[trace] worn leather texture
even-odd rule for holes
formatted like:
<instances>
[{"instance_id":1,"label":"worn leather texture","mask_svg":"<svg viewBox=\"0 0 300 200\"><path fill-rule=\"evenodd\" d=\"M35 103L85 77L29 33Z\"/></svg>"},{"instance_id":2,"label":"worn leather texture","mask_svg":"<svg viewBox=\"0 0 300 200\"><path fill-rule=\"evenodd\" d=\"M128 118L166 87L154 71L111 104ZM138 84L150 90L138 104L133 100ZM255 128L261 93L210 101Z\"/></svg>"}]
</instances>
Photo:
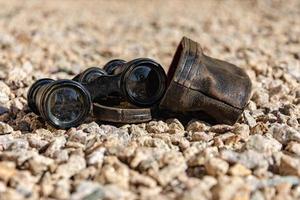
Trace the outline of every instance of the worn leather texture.
<instances>
[{"instance_id":1,"label":"worn leather texture","mask_svg":"<svg viewBox=\"0 0 300 200\"><path fill-rule=\"evenodd\" d=\"M250 98L251 92L251 83L250 79L243 69L224 61L212 58L203 54L201 46L196 42L184 37L181 41L174 56L168 72L168 88L160 104L160 110L181 114L182 114L186 117L193 118L201 118L209 119L208 122L213 123L217 123L234 124L239 118Z\"/></svg>"}]
</instances>

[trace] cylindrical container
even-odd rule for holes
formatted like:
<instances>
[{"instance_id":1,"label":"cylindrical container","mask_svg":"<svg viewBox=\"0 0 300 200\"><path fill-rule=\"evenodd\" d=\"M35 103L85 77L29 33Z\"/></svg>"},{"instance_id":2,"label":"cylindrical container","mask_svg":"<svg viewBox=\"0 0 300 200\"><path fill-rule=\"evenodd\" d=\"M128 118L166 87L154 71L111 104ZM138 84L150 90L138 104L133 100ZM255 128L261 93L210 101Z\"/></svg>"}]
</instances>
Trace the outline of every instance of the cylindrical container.
<instances>
[{"instance_id":1,"label":"cylindrical container","mask_svg":"<svg viewBox=\"0 0 300 200\"><path fill-rule=\"evenodd\" d=\"M201 46L196 42L184 37L181 41L176 51L167 74L168 82L168 87L164 96L160 104L160 109L166 112L180 115L189 118L196 118L203 119L211 123L215 123L234 124L239 118L250 98L251 92L251 83L250 79L243 69L227 62L209 57L203 54Z\"/></svg>"}]
</instances>

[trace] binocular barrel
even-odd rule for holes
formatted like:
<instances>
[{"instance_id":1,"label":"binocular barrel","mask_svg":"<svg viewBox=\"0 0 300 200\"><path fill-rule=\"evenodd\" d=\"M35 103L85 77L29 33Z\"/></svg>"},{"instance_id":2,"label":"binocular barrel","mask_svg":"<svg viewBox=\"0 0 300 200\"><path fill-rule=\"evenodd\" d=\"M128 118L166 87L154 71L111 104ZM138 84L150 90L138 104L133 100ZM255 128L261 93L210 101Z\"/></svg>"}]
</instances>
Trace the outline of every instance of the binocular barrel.
<instances>
[{"instance_id":1,"label":"binocular barrel","mask_svg":"<svg viewBox=\"0 0 300 200\"><path fill-rule=\"evenodd\" d=\"M157 103L164 95L166 88L166 75L160 64L148 58L140 58L127 62L120 60L113 60L106 64L104 69L108 70L109 74L101 69L89 68L73 80L79 80L90 93L92 100L104 98L110 96L120 97L134 105L144 107L148 107Z\"/></svg>"},{"instance_id":2,"label":"binocular barrel","mask_svg":"<svg viewBox=\"0 0 300 200\"><path fill-rule=\"evenodd\" d=\"M32 85L28 93L28 98L29 106L34 112L42 117L46 121L53 126L57 128L68 128L79 125L89 114L91 109L92 103L89 93L82 85L74 81L70 80L60 80L56 81L49 79L40 79Z\"/></svg>"}]
</instances>

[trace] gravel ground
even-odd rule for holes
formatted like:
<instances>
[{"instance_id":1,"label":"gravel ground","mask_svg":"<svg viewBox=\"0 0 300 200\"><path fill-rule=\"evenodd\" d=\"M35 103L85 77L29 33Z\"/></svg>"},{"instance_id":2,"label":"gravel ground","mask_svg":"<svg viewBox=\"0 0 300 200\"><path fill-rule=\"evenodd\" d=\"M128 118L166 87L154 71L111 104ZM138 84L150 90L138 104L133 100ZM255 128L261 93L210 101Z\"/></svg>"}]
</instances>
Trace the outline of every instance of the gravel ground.
<instances>
[{"instance_id":1,"label":"gravel ground","mask_svg":"<svg viewBox=\"0 0 300 200\"><path fill-rule=\"evenodd\" d=\"M90 199L191 199L204 200L209 199L236 200L287 199L300 199L300 21L300 1L154 1L150 3L142 1L8 1L0 0L0 188L0 199ZM27 89L37 78L50 77L55 79L64 78L71 78L77 73L90 66L101 66L112 58L120 58L128 60L139 57L148 57L156 59L167 69L178 42L184 34L203 45L206 55L231 62L245 69L253 81L253 97L239 122L232 126L224 125L210 125L203 122L194 120L185 125L174 119L117 127L101 123L97 123L90 119L79 127L66 130L56 130L50 127L28 109L26 98Z\"/></svg>"}]
</instances>

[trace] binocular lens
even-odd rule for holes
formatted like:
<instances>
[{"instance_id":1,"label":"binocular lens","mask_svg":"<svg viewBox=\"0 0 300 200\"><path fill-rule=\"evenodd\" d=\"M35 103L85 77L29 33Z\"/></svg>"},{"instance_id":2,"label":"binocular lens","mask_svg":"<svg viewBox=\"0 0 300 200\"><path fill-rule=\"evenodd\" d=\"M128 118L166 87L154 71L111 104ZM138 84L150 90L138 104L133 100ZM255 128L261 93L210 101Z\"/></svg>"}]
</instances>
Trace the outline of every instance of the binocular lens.
<instances>
[{"instance_id":1,"label":"binocular lens","mask_svg":"<svg viewBox=\"0 0 300 200\"><path fill-rule=\"evenodd\" d=\"M160 68L154 67L151 65L141 65L133 68L127 77L126 84L126 89L129 96L132 99L137 103L144 106L152 105L158 101L163 95L165 90L165 83L166 79L164 71Z\"/></svg>"},{"instance_id":2,"label":"binocular lens","mask_svg":"<svg viewBox=\"0 0 300 200\"><path fill-rule=\"evenodd\" d=\"M62 80L56 81L49 79L42 79L35 82L29 90L28 94L28 98L29 106L36 114L40 114L43 119L50 123L54 127L63 129L68 128L79 125L87 116L89 114L92 104L90 96L87 90L79 83L75 81L69 80Z\"/></svg>"},{"instance_id":3,"label":"binocular lens","mask_svg":"<svg viewBox=\"0 0 300 200\"><path fill-rule=\"evenodd\" d=\"M48 103L47 107L49 112L49 117L54 119L54 121L58 121L61 123L69 123L78 120L80 117L85 105L83 94L73 88L58 88L58 89L52 92L49 96Z\"/></svg>"}]
</instances>

